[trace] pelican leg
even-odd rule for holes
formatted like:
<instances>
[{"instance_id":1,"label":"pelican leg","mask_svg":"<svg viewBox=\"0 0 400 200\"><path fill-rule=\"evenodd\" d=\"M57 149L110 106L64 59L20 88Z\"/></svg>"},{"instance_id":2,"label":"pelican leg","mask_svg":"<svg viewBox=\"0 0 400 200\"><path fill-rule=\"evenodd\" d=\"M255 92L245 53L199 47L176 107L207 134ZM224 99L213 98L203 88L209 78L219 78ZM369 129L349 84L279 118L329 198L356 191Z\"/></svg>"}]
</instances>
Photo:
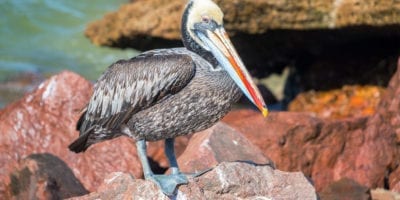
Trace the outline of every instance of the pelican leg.
<instances>
[{"instance_id":1,"label":"pelican leg","mask_svg":"<svg viewBox=\"0 0 400 200\"><path fill-rule=\"evenodd\" d=\"M188 183L187 177L189 177L194 178L202 175L212 170L212 168L204 170L200 172L192 174L184 174L180 172L179 167L177 163L176 156L174 150L174 138L170 138L165 140L165 153L168 159L170 166L171 171L171 175L173 175L177 177L177 178L181 178L182 184L187 183Z\"/></svg>"},{"instance_id":2,"label":"pelican leg","mask_svg":"<svg viewBox=\"0 0 400 200\"><path fill-rule=\"evenodd\" d=\"M175 154L174 147L174 138L169 138L165 140L165 155L166 155L170 165L171 172L172 173L168 176L175 181L177 185L185 184L188 183L188 180L185 174L181 173L178 166Z\"/></svg>"},{"instance_id":3,"label":"pelican leg","mask_svg":"<svg viewBox=\"0 0 400 200\"><path fill-rule=\"evenodd\" d=\"M144 175L145 179L147 179L152 176L155 174L151 170L149 162L147 158L147 152L146 141L144 140L138 140L136 143L137 148L137 152L142 165Z\"/></svg>"},{"instance_id":4,"label":"pelican leg","mask_svg":"<svg viewBox=\"0 0 400 200\"><path fill-rule=\"evenodd\" d=\"M174 193L177 186L188 182L186 176L180 173L168 175L157 175L153 173L150 167L147 157L146 147L146 143L145 140L138 140L136 143L139 158L142 164L145 179L150 180L157 184L157 185L161 190L162 192L168 196L172 196ZM175 159L175 163L176 165L176 161Z\"/></svg>"},{"instance_id":5,"label":"pelican leg","mask_svg":"<svg viewBox=\"0 0 400 200\"><path fill-rule=\"evenodd\" d=\"M189 183L187 178L186 175L182 174L179 169L176 158L174 150L174 138L169 138L165 140L165 155L166 155L169 162L171 171L171 175L169 175L173 177L181 184Z\"/></svg>"}]
</instances>

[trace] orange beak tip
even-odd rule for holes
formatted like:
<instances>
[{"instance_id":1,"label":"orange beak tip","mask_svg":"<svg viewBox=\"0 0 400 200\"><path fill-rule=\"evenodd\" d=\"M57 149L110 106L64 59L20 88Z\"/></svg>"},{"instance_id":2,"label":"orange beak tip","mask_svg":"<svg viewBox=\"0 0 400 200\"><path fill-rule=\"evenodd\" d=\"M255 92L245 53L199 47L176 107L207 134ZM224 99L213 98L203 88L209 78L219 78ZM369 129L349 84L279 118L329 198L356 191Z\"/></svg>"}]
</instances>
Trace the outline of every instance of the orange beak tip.
<instances>
[{"instance_id":1,"label":"orange beak tip","mask_svg":"<svg viewBox=\"0 0 400 200\"><path fill-rule=\"evenodd\" d=\"M262 114L264 118L268 116L269 112L268 109L263 107L261 110Z\"/></svg>"}]
</instances>

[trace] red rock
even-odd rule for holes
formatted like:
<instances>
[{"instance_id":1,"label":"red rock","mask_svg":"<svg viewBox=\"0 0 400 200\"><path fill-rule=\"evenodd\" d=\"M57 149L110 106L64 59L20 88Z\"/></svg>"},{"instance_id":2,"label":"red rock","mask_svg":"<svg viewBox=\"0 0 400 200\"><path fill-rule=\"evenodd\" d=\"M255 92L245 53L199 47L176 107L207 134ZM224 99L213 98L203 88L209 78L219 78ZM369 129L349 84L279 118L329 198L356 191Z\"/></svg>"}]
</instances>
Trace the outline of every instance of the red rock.
<instances>
[{"instance_id":1,"label":"red rock","mask_svg":"<svg viewBox=\"0 0 400 200\"><path fill-rule=\"evenodd\" d=\"M362 118L352 118L341 120L325 120L313 117L303 113L272 113L266 120L258 114L251 111L240 111L229 114L224 120L241 132L275 162L278 169L287 170L301 170L313 180L318 191L333 182L347 177L369 188L384 187L388 177L389 189L400 193L400 172L399 168L400 152L399 144L400 140L400 61L399 59L397 71L392 78L386 91L373 116Z\"/></svg>"},{"instance_id":2,"label":"red rock","mask_svg":"<svg viewBox=\"0 0 400 200\"><path fill-rule=\"evenodd\" d=\"M241 132L252 142L256 145L268 156L274 161L278 169L289 171L295 171L300 170L312 178L318 191L321 191L326 185L346 177L354 180L361 184L371 188L384 186L384 178L387 171L394 161L397 149L393 139L389 133L380 133L378 138L378 129L370 128L375 125L373 120L380 117L364 118L352 118L341 120L325 120L313 117L305 113L290 113L286 112L272 113L267 118L263 118L259 113L251 111L238 111L228 114L230 115L223 120ZM380 127L378 121L376 126Z\"/></svg>"},{"instance_id":3,"label":"red rock","mask_svg":"<svg viewBox=\"0 0 400 200\"><path fill-rule=\"evenodd\" d=\"M88 193L80 182L76 178L73 174L72 170L62 161L58 158L50 154L44 153L46 154L33 154L22 160L16 167L11 175L11 184L7 186L8 190L5 199L63 199L75 196L81 196Z\"/></svg>"},{"instance_id":4,"label":"red rock","mask_svg":"<svg viewBox=\"0 0 400 200\"><path fill-rule=\"evenodd\" d=\"M400 79L400 59L399 57L397 70L388 85L387 91L380 104L378 108L378 113L374 120L379 121L385 126L370 126L371 130L366 130L374 133L374 138L385 138L392 141L392 143L398 147L396 154L392 154L393 157L392 160L385 160L384 164L390 163L390 167L388 169L389 172L393 172L389 176L389 188L393 191L400 192L400 170L399 166L400 156L400 150L398 144L400 144ZM383 156L380 154L375 154L375 156Z\"/></svg>"},{"instance_id":5,"label":"red rock","mask_svg":"<svg viewBox=\"0 0 400 200\"><path fill-rule=\"evenodd\" d=\"M188 185L183 185L179 187L176 195L172 199L189 199L193 200L204 199L298 199L306 200L311 199L318 199L315 190L311 184L303 174L298 172L284 172L274 169L267 165L259 166L242 162L223 162L209 172L198 177L190 180ZM96 192L80 197L71 198L76 200L113 199L140 199L169 200L170 198L162 194L162 193L153 182L139 179L133 179L130 175L122 173L114 173L109 175Z\"/></svg>"},{"instance_id":6,"label":"red rock","mask_svg":"<svg viewBox=\"0 0 400 200\"><path fill-rule=\"evenodd\" d=\"M389 187L392 191L399 192L400 192L400 169L398 166L394 171L390 173L389 178Z\"/></svg>"},{"instance_id":7,"label":"red rock","mask_svg":"<svg viewBox=\"0 0 400 200\"><path fill-rule=\"evenodd\" d=\"M74 174L80 179L85 187L89 190L96 189L106 175L114 171L122 171L131 173L138 177L141 177L141 167L136 156L135 144L128 138L123 137L95 145L86 152L81 154L76 154L69 151L67 147L72 141L78 137L78 133L75 129L77 120L81 109L86 105L91 94L93 84L76 74L66 71L54 76L41 84L37 89L20 100L8 106L1 111L0 116L0 130L2 130L0 137L0 180L3 180L0 186L0 195L5 192L4 186L10 184L9 174L17 164L18 161L33 153L43 153L48 152L53 154L65 161L73 170Z\"/></svg>"},{"instance_id":8,"label":"red rock","mask_svg":"<svg viewBox=\"0 0 400 200\"><path fill-rule=\"evenodd\" d=\"M265 157L261 151L238 132L227 125L223 123L217 123L216 125L206 130L193 135L186 149L178 159L178 163L182 171L187 173L200 172L215 166L219 163L233 161L248 161L260 164L268 164L273 166L272 161Z\"/></svg>"}]
</instances>

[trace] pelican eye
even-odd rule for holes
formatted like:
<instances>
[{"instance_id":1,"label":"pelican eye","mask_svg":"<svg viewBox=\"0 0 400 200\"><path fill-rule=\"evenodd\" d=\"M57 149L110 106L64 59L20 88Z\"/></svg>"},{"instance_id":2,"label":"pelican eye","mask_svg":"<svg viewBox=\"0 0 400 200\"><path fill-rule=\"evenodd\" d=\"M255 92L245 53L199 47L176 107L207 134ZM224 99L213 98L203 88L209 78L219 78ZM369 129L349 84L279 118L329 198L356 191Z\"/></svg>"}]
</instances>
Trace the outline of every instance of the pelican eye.
<instances>
[{"instance_id":1,"label":"pelican eye","mask_svg":"<svg viewBox=\"0 0 400 200\"><path fill-rule=\"evenodd\" d=\"M202 16L202 22L207 23L209 23L211 21L209 17L207 16Z\"/></svg>"}]
</instances>

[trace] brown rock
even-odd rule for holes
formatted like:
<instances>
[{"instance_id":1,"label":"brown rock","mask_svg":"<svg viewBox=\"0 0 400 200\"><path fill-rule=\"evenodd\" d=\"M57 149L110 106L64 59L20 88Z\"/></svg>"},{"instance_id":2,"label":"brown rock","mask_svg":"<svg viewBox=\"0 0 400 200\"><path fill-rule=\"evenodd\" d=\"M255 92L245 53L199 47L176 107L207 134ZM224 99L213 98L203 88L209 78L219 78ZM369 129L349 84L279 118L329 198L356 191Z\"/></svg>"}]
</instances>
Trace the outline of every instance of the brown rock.
<instances>
[{"instance_id":1,"label":"brown rock","mask_svg":"<svg viewBox=\"0 0 400 200\"><path fill-rule=\"evenodd\" d=\"M321 193L319 193L321 199L326 200L355 200L353 199L362 200L370 200L371 196L369 188L366 187L359 184L353 180L345 178L344 178L340 180L332 183L326 187L325 187Z\"/></svg>"},{"instance_id":2,"label":"brown rock","mask_svg":"<svg viewBox=\"0 0 400 200\"><path fill-rule=\"evenodd\" d=\"M8 188L6 199L63 199L75 196L81 196L88 193L88 192L74 175L71 169L60 159L50 154L44 153L46 154L33 154L22 160L18 165L10 176L11 182Z\"/></svg>"},{"instance_id":3,"label":"brown rock","mask_svg":"<svg viewBox=\"0 0 400 200\"><path fill-rule=\"evenodd\" d=\"M261 166L240 162L224 163L220 164L211 171L196 178L190 180L189 185L183 185L178 188L177 195L171 198L182 199L261 199L300 199L304 200L313 199L318 199L315 190L309 181L305 178L303 174L298 172L284 172L272 169L269 165ZM84 199L88 200L93 199L155 199L171 199L161 193L153 182L139 179L134 179L130 175L122 173L114 173L106 178L102 186L95 192L85 196L73 198L74 199Z\"/></svg>"},{"instance_id":4,"label":"brown rock","mask_svg":"<svg viewBox=\"0 0 400 200\"><path fill-rule=\"evenodd\" d=\"M92 190L100 184L106 174L115 171L123 171L131 173L138 177L141 177L141 167L136 157L136 153L135 146L132 140L123 137L110 141L95 145L86 152L82 154L76 154L68 150L67 146L79 135L75 130L76 124L80 111L87 103L92 91L92 84L76 74L66 71L54 76L41 84L37 89L20 100L4 108L0 113L0 129L2 132L0 139L0 180L3 180L0 186L0 196L5 191L4 186L10 184L9 174L14 168L20 160L33 153L43 153L48 152L53 154L65 161L73 170L74 174L81 180L83 184L88 190Z\"/></svg>"},{"instance_id":5,"label":"brown rock","mask_svg":"<svg viewBox=\"0 0 400 200\"><path fill-rule=\"evenodd\" d=\"M231 33L235 32L255 34L261 34L270 29L320 29L344 27L362 25L371 25L380 26L385 25L400 24L400 3L389 0L380 1L362 0L346 0L337 2L332 0L328 1L323 0L313 1L304 0L296 1L279 1L253 0L239 1L215 0L225 14L226 29ZM116 12L108 14L102 20L94 22L89 25L85 33L95 44L113 46L117 41L135 38L143 38L146 36L150 36L154 38L164 38L170 40L180 40L180 22L183 8L186 1L176 0L136 0L129 4L123 6Z\"/></svg>"},{"instance_id":6,"label":"brown rock","mask_svg":"<svg viewBox=\"0 0 400 200\"><path fill-rule=\"evenodd\" d=\"M190 173L203 171L215 166L219 163L233 161L242 161L253 162L259 164L268 164L273 166L272 161L265 157L261 151L238 132L227 125L223 123L217 123L216 125L204 131L195 134L191 139L186 149L178 159L178 163L182 171Z\"/></svg>"},{"instance_id":7,"label":"brown rock","mask_svg":"<svg viewBox=\"0 0 400 200\"><path fill-rule=\"evenodd\" d=\"M318 117L325 118L337 119L351 117L361 117L370 116L374 114L377 106L384 93L384 88L376 86L345 86L340 89L322 92L311 91L299 94L289 105L288 111L301 112L309 112Z\"/></svg>"}]
</instances>

